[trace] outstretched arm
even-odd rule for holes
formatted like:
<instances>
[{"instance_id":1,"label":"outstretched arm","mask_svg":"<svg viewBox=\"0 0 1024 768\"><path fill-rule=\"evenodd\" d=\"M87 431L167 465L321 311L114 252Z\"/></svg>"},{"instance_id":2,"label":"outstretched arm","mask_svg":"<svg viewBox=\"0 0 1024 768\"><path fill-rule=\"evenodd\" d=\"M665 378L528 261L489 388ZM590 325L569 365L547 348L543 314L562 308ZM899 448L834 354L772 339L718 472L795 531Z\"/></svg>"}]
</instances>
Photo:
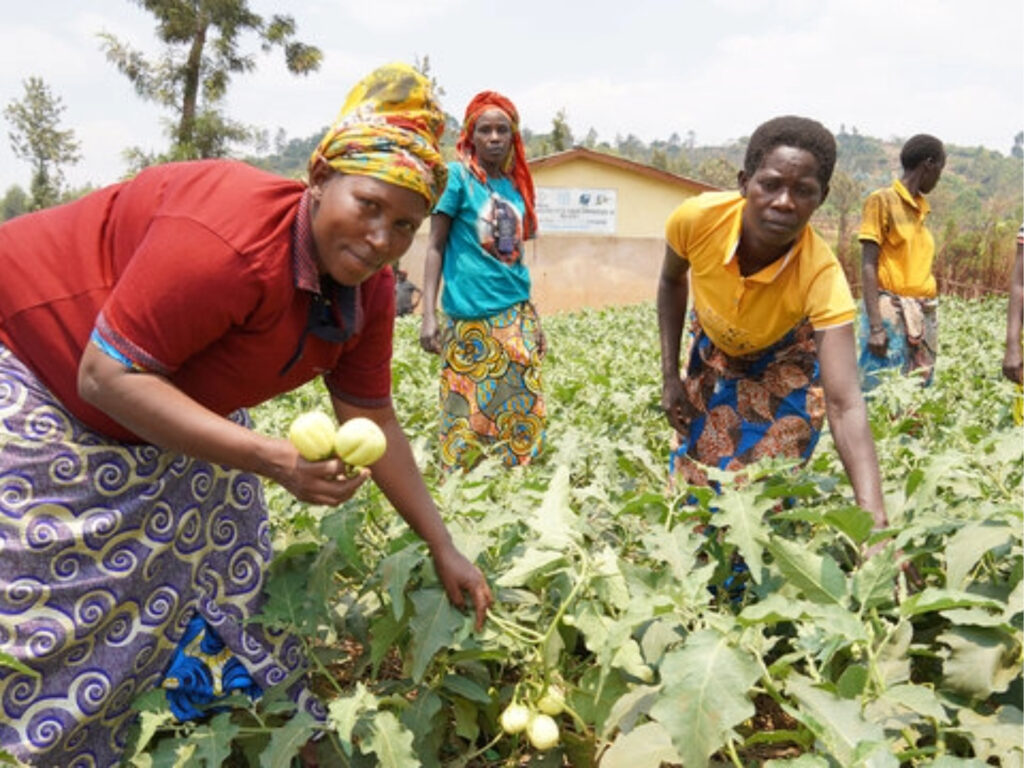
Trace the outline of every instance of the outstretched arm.
<instances>
[{"instance_id":1,"label":"outstretched arm","mask_svg":"<svg viewBox=\"0 0 1024 768\"><path fill-rule=\"evenodd\" d=\"M79 393L84 400L107 414L142 439L166 450L175 451L203 460L262 475L279 483L297 498L308 503L336 505L348 500L367 477L369 473L346 477L342 463L338 458L314 463L304 460L290 441L257 433L216 414L188 396L165 377L152 373L131 371L89 342L84 351L78 374Z\"/></svg>"},{"instance_id":2,"label":"outstretched arm","mask_svg":"<svg viewBox=\"0 0 1024 768\"><path fill-rule=\"evenodd\" d=\"M440 335L436 314L437 299L445 250L450 232L451 218L444 213L434 213L430 220L430 231L426 255L423 280L420 341L422 347L425 351L439 355L441 351Z\"/></svg>"},{"instance_id":3,"label":"outstretched arm","mask_svg":"<svg viewBox=\"0 0 1024 768\"><path fill-rule=\"evenodd\" d=\"M1018 384L1024 383L1024 364L1022 364L1022 323L1024 323L1024 243L1018 242L1012 274L1007 319L1006 344L1003 365L1003 375Z\"/></svg>"},{"instance_id":4,"label":"outstretched arm","mask_svg":"<svg viewBox=\"0 0 1024 768\"><path fill-rule=\"evenodd\" d=\"M487 611L492 602L492 595L482 572L462 555L455 546L421 476L410 446L392 407L364 408L333 398L334 407L340 423L359 415L370 418L381 427L387 440L387 451L371 468L372 478L401 516L428 545L439 577L452 603L461 609L465 604L465 593L469 593L475 612L475 623L478 630L483 626Z\"/></svg>"},{"instance_id":5,"label":"outstretched arm","mask_svg":"<svg viewBox=\"0 0 1024 768\"><path fill-rule=\"evenodd\" d=\"M846 325L815 332L815 336L828 417L833 438L842 463L852 485L857 503L873 514L876 529L888 526L882 493L880 475L874 440L868 423L866 407L858 382L853 325Z\"/></svg>"},{"instance_id":6,"label":"outstretched arm","mask_svg":"<svg viewBox=\"0 0 1024 768\"><path fill-rule=\"evenodd\" d=\"M684 393L679 372L679 360L682 336L688 300L688 278L689 262L675 253L667 244L657 291L657 303L663 387L661 403L670 424L679 432L685 431L682 419Z\"/></svg>"},{"instance_id":7,"label":"outstretched arm","mask_svg":"<svg viewBox=\"0 0 1024 768\"><path fill-rule=\"evenodd\" d=\"M862 287L864 308L869 322L869 336L867 344L871 354L877 357L885 357L887 350L887 339L879 307L878 268L880 249L878 244L869 240L862 240L861 244L862 248Z\"/></svg>"}]
</instances>

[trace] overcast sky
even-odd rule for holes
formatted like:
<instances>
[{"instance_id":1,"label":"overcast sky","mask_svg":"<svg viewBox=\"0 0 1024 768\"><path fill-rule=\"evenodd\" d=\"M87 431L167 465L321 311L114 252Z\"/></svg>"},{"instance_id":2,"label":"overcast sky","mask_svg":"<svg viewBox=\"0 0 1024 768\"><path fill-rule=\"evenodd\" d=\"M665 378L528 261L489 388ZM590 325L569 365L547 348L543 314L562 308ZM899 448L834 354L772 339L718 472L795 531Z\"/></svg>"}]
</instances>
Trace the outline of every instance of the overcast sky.
<instances>
[{"instance_id":1,"label":"overcast sky","mask_svg":"<svg viewBox=\"0 0 1024 768\"><path fill-rule=\"evenodd\" d=\"M445 90L444 108L460 117L467 101L480 89L501 90L518 105L524 126L538 132L549 132L553 115L563 107L579 140L593 127L602 141L633 133L645 141L693 131L698 144L719 144L747 135L763 120L788 112L814 117L834 131L855 126L861 133L888 139L925 131L957 145L981 145L1007 154L1024 122L1024 4L1017 0L595 0L515 0L500 3L478 0L249 0L253 11L266 15L283 11L295 16L299 38L324 50L322 70L304 79L288 75L278 53L259 55L257 71L234 79L226 108L232 117L274 132L283 127L290 138L309 136L331 121L350 86L373 67L391 60L429 56L432 72ZM96 34L105 30L154 51L153 19L130 0L38 0L5 4L0 35L0 105L23 95L22 80L40 75L66 108L62 121L81 140L82 162L66 171L71 184L109 184L125 172L121 151L130 145L160 151L167 143L161 121L171 116L138 99L127 80L104 59ZM13 182L28 187L29 166L12 155L4 122L0 143L0 192Z\"/></svg>"}]
</instances>

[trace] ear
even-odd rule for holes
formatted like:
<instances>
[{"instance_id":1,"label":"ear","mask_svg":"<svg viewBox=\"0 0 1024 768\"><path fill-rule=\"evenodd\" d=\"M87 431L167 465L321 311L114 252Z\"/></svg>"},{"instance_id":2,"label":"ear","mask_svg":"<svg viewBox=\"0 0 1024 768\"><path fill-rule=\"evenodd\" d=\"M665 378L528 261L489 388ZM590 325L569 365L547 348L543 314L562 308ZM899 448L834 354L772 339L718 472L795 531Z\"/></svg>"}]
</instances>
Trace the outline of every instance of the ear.
<instances>
[{"instance_id":1,"label":"ear","mask_svg":"<svg viewBox=\"0 0 1024 768\"><path fill-rule=\"evenodd\" d=\"M738 170L737 177L738 188L742 197L746 197L749 179L744 169Z\"/></svg>"},{"instance_id":2,"label":"ear","mask_svg":"<svg viewBox=\"0 0 1024 768\"><path fill-rule=\"evenodd\" d=\"M821 206L826 200L830 191L830 186L827 184L823 187L820 200L816 208Z\"/></svg>"},{"instance_id":3,"label":"ear","mask_svg":"<svg viewBox=\"0 0 1024 768\"><path fill-rule=\"evenodd\" d=\"M317 158L309 172L309 187L314 199L319 199L327 182L337 173L322 156Z\"/></svg>"}]
</instances>

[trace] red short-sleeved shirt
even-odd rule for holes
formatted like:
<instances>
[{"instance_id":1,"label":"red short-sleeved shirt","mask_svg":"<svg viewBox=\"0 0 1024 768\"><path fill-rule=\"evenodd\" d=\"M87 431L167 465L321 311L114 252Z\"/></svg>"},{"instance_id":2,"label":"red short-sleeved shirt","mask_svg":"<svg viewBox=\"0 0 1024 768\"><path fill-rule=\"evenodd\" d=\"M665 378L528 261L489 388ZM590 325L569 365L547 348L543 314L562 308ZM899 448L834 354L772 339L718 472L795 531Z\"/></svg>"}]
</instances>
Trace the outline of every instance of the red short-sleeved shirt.
<instances>
[{"instance_id":1,"label":"red short-sleeved shirt","mask_svg":"<svg viewBox=\"0 0 1024 768\"><path fill-rule=\"evenodd\" d=\"M322 374L336 397L367 406L389 403L395 282L389 267L358 286L356 332L341 345L308 334L301 357L282 375L282 370L296 352L318 284L307 227L294 227L305 185L230 160L167 164L142 171L135 179L97 191L73 203L11 220L0 229L0 338L82 422L112 437L133 442L137 437L77 396L79 359L94 327L118 352L147 369L164 374L188 395L219 414L260 403Z\"/></svg>"}]
</instances>

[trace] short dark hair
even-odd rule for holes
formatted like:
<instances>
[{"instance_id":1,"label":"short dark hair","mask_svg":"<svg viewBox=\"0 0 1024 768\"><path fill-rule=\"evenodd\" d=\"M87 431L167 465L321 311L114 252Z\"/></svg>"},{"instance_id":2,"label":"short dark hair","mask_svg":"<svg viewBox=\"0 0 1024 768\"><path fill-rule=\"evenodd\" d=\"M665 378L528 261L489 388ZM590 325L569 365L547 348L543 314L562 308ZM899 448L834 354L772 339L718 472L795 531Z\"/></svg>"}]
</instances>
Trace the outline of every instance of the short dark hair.
<instances>
[{"instance_id":1,"label":"short dark hair","mask_svg":"<svg viewBox=\"0 0 1024 768\"><path fill-rule=\"evenodd\" d=\"M809 151L817 160L819 165L817 177L823 188L828 186L835 166L837 152L835 139L832 133L820 123L812 119L790 115L774 118L760 125L750 138L745 155L744 166L745 174L749 177L753 175L761 165L765 156L778 146L789 146Z\"/></svg>"},{"instance_id":2,"label":"short dark hair","mask_svg":"<svg viewBox=\"0 0 1024 768\"><path fill-rule=\"evenodd\" d=\"M913 170L926 160L930 158L937 162L945 160L946 154L942 141L932 135L924 134L918 134L913 136L904 143L900 153L900 160L902 167L906 170Z\"/></svg>"}]
</instances>

